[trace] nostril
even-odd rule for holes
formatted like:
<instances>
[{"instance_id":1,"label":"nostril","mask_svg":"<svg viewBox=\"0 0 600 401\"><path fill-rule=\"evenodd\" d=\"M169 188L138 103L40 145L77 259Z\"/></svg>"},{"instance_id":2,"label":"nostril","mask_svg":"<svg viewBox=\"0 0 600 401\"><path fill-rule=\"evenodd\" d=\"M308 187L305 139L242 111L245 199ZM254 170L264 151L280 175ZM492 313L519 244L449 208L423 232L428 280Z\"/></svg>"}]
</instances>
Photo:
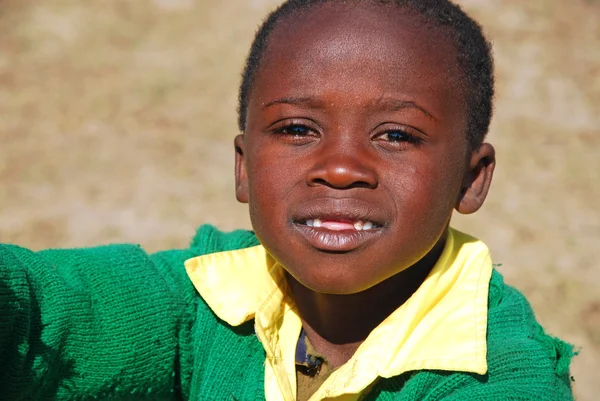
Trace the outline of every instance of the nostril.
<instances>
[{"instance_id":1,"label":"nostril","mask_svg":"<svg viewBox=\"0 0 600 401\"><path fill-rule=\"evenodd\" d=\"M366 181L352 181L340 186L340 183L332 183L324 179L320 178L315 178L309 182L309 186L321 186L319 185L327 186L333 188L343 189L360 188L369 188L374 189L377 185L377 183L370 183Z\"/></svg>"},{"instance_id":2,"label":"nostril","mask_svg":"<svg viewBox=\"0 0 600 401\"><path fill-rule=\"evenodd\" d=\"M356 181L352 186L352 187L361 188L375 188L377 185L377 183L372 184L368 182L364 181Z\"/></svg>"},{"instance_id":3,"label":"nostril","mask_svg":"<svg viewBox=\"0 0 600 401\"><path fill-rule=\"evenodd\" d=\"M312 187L317 186L325 186L338 189L365 188L376 188L378 183L377 173L368 164L358 160L360 158L343 155L336 155L327 158L314 166L307 172L306 181L307 185Z\"/></svg>"},{"instance_id":4,"label":"nostril","mask_svg":"<svg viewBox=\"0 0 600 401\"><path fill-rule=\"evenodd\" d=\"M316 179L311 180L310 184L312 184L312 186L323 185L327 186L329 185L324 179L320 178L316 178Z\"/></svg>"}]
</instances>

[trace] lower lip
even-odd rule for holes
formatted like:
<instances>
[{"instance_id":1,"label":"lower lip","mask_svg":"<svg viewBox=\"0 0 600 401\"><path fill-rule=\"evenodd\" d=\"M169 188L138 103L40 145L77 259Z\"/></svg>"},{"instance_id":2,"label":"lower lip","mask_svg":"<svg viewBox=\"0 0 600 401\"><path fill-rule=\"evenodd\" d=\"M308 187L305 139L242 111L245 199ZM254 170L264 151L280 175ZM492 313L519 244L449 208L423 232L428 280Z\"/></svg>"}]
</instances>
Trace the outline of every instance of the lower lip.
<instances>
[{"instance_id":1,"label":"lower lip","mask_svg":"<svg viewBox=\"0 0 600 401\"><path fill-rule=\"evenodd\" d=\"M296 230L310 245L319 250L329 252L348 252L361 247L377 238L381 233L381 228L376 228L369 230L360 231L356 230L331 230L321 227L312 227L300 224L293 224Z\"/></svg>"}]
</instances>

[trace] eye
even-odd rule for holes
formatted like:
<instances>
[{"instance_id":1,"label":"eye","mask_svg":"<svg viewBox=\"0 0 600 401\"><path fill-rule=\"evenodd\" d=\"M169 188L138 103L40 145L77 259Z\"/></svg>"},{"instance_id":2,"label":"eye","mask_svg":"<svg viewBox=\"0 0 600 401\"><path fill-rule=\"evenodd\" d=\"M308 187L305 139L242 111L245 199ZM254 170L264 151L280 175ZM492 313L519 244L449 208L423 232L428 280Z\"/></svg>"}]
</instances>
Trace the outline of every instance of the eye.
<instances>
[{"instance_id":1,"label":"eye","mask_svg":"<svg viewBox=\"0 0 600 401\"><path fill-rule=\"evenodd\" d=\"M306 124L288 120L276 125L271 128L271 132L277 140L295 145L301 145L309 143L318 138L319 134L317 129L310 127Z\"/></svg>"},{"instance_id":2,"label":"eye","mask_svg":"<svg viewBox=\"0 0 600 401\"><path fill-rule=\"evenodd\" d=\"M414 138L407 133L403 131L399 130L393 130L387 132L380 136L380 139L383 140L391 142L403 142L407 141L411 143Z\"/></svg>"},{"instance_id":3,"label":"eye","mask_svg":"<svg viewBox=\"0 0 600 401\"><path fill-rule=\"evenodd\" d=\"M303 125L299 124L290 124L285 126L284 126L277 129L274 131L278 134L295 136L296 137L302 137L310 134L311 130L307 127Z\"/></svg>"},{"instance_id":4,"label":"eye","mask_svg":"<svg viewBox=\"0 0 600 401\"><path fill-rule=\"evenodd\" d=\"M387 142L387 143L400 145L404 143L409 144L421 144L421 139L417 136L403 129L389 129L378 135L373 138L377 141Z\"/></svg>"}]
</instances>

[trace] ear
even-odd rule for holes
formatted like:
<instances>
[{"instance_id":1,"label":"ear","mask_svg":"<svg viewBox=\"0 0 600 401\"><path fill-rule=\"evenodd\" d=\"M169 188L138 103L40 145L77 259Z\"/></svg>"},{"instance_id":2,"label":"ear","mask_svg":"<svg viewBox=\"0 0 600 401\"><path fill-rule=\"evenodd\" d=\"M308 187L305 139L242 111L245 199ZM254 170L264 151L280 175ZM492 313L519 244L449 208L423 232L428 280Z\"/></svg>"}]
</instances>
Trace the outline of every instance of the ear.
<instances>
[{"instance_id":1,"label":"ear","mask_svg":"<svg viewBox=\"0 0 600 401\"><path fill-rule=\"evenodd\" d=\"M490 143L484 143L477 149L472 151L468 169L465 174L456 207L457 211L462 214L470 214L476 212L483 204L487 196L491 183L496 162L495 157L495 149Z\"/></svg>"},{"instance_id":2,"label":"ear","mask_svg":"<svg viewBox=\"0 0 600 401\"><path fill-rule=\"evenodd\" d=\"M244 155L245 153L245 145L244 138L243 134L240 134L235 137L234 141L235 151L235 174L236 196L237 200L242 203L248 203L249 196L248 193L247 177L245 161Z\"/></svg>"}]
</instances>

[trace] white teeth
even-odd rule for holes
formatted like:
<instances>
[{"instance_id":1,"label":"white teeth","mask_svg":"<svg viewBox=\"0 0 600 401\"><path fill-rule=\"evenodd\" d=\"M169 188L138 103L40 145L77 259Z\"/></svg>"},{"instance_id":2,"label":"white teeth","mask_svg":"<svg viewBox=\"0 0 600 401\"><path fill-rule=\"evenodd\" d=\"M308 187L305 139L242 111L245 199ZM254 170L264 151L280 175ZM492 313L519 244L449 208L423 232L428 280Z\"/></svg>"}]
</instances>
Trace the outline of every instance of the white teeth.
<instances>
[{"instance_id":1,"label":"white teeth","mask_svg":"<svg viewBox=\"0 0 600 401\"><path fill-rule=\"evenodd\" d=\"M367 221L367 222L358 221L354 223L354 228L358 231L366 231L370 230L374 228L374 224L371 222Z\"/></svg>"},{"instance_id":2,"label":"white teeth","mask_svg":"<svg viewBox=\"0 0 600 401\"><path fill-rule=\"evenodd\" d=\"M353 225L356 231L365 231L370 230L374 228L374 224L373 223L368 221L364 222L359 220L360 221L356 221ZM305 225L309 227L312 227L319 228L323 226L323 224L322 220L318 219L313 219L309 220L306 220Z\"/></svg>"}]
</instances>

